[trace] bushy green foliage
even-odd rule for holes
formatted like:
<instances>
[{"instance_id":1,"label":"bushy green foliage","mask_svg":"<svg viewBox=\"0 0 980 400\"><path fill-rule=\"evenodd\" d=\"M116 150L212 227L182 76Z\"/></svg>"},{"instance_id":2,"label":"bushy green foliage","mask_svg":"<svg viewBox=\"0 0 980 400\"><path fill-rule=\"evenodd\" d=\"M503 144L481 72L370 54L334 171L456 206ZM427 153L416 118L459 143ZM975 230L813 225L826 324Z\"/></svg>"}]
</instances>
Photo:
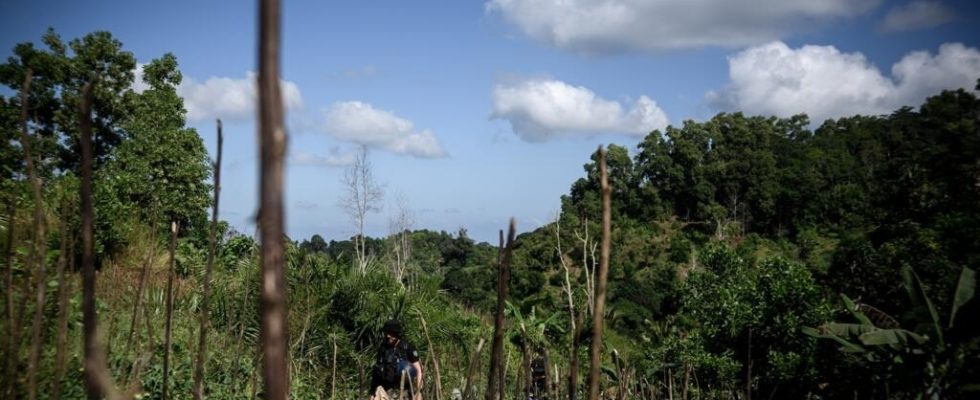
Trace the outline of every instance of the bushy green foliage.
<instances>
[{"instance_id":1,"label":"bushy green foliage","mask_svg":"<svg viewBox=\"0 0 980 400\"><path fill-rule=\"evenodd\" d=\"M646 135L631 157L629 148L611 144L606 157L613 193L612 251L605 336L604 383L635 393L694 398L741 398L753 394L773 398L934 397L969 398L976 386L980 345L971 284L961 276L980 262L980 162L980 103L975 92L956 90L930 97L920 109L904 108L884 116L857 116L827 121L812 132L806 116L782 118L723 113L703 122L691 121ZM205 258L211 166L198 134L186 126L184 106L175 89L182 79L175 56L166 54L143 66L145 91L133 90L135 59L109 32L96 32L66 42L49 30L40 47L20 43L0 69L0 83L16 93L29 69L35 76L29 98L30 138L44 186L49 266L59 262L58 242L77 231L77 108L82 84L98 79L93 112L96 141L97 250L100 261L99 311L112 373L122 385L133 379L134 366L142 365L139 383L148 399L160 393L166 240L170 222L178 222L182 231L178 249L172 392L189 393ZM327 241L317 235L298 243L286 238L292 395L297 398L355 398L362 395L383 322L398 317L407 325L407 336L422 352L428 380L439 360L444 388L461 387L478 339L489 337L489 317L495 310L499 249L493 244L474 242L462 227L458 232L407 231L413 252L401 279L390 273L390 240L364 237L371 264L363 274L354 268L351 240ZM593 154L581 178L571 184L556 221L519 236L514 247L508 307L508 371L515 378L528 351L546 348L564 376L571 354L578 355L583 373L592 327L589 301L600 236L601 209L597 157ZM209 348L205 390L210 398L242 398L261 393L258 353L258 244L254 238L229 231L222 225L211 298ZM24 309L34 306L26 257L31 249L30 205L19 138L20 97L0 95L0 189L14 213L0 215L0 238L12 248L9 270L19 289L11 292ZM69 306L68 362L64 398L81 398L80 321L76 288ZM148 255L150 263L143 324L130 328L139 270ZM825 323L845 316L830 307L837 292L856 299L845 306L859 323ZM841 353L801 333L806 326L823 326L810 334L834 338L857 353ZM48 341L55 333L56 304L42 304ZM53 387L53 365L45 361L41 368L41 390ZM583 315L574 339L569 297L576 313ZM28 350L17 347L12 356L21 368ZM872 321L867 307L893 327ZM511 377L507 393L519 389ZM52 276L47 286L61 290ZM55 357L49 345L43 359Z\"/></svg>"}]
</instances>

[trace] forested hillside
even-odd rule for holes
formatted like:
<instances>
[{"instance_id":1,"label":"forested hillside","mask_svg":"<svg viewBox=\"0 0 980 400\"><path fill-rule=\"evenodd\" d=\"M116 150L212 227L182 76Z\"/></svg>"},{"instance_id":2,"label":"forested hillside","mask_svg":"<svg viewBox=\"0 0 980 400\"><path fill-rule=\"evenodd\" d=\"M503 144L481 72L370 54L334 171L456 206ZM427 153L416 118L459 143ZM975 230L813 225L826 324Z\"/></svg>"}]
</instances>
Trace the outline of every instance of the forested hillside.
<instances>
[{"instance_id":1,"label":"forested hillside","mask_svg":"<svg viewBox=\"0 0 980 400\"><path fill-rule=\"evenodd\" d=\"M783 118L726 113L648 133L634 149L609 143L605 157L612 194L611 250L603 343L590 343L602 230L602 208L598 154L582 154L584 175L570 185L555 221L517 236L512 248L505 315L504 375L506 398L526 398L532 359L546 355L548 389L535 398L585 398L590 346L600 345L603 352L601 384L605 398L771 398L962 398L980 397L980 330L975 271L980 263L980 83L976 90L943 91L917 107L812 123L805 115ZM209 261L209 216L216 170L198 133L186 125L186 110L175 89L182 79L176 55L164 54L143 66L143 82L136 82L134 56L107 31L65 41L52 30L38 44L24 43L0 68L0 81L8 88L0 98L0 159L3 261L2 398L83 398L82 203L77 195L83 170L81 134L88 119L93 134L96 286L94 302L108 371L121 391L144 398L191 398L202 306L208 295L204 395L212 399L262 397L259 298L261 288L259 239L219 221L209 294L202 288ZM456 232L409 229L378 238L361 237L329 242L320 237L285 239L290 393L294 398L365 398L383 323L392 317L404 322L408 339L422 352L425 398L448 399L455 388L473 398L485 397L503 243L476 243L463 228ZM366 269L358 268L358 243L364 243ZM78 111L90 99L91 113Z\"/></svg>"}]
</instances>

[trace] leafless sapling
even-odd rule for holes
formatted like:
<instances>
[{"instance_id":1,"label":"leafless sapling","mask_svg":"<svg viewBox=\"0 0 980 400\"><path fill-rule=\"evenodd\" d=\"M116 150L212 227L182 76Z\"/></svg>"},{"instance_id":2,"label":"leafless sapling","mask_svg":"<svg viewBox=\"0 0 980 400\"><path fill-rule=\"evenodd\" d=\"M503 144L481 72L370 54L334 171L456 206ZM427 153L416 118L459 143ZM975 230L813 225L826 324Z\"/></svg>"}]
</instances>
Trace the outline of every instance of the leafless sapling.
<instances>
[{"instance_id":1,"label":"leafless sapling","mask_svg":"<svg viewBox=\"0 0 980 400\"><path fill-rule=\"evenodd\" d=\"M372 166L369 160L366 146L361 145L358 150L353 163L345 169L342 181L345 192L340 201L341 206L349 216L356 229L354 239L356 268L362 275L366 273L366 269L369 262L366 246L364 228L367 214L380 211L384 193L383 188L374 178Z\"/></svg>"}]
</instances>

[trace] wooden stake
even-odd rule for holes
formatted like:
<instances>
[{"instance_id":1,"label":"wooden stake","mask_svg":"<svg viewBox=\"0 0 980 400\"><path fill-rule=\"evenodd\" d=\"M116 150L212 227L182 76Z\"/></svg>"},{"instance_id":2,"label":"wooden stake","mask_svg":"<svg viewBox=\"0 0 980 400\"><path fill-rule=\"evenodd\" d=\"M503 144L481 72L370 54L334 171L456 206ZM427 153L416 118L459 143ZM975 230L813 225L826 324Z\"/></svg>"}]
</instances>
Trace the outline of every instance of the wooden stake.
<instances>
[{"instance_id":1,"label":"wooden stake","mask_svg":"<svg viewBox=\"0 0 980 400\"><path fill-rule=\"evenodd\" d=\"M494 334L492 345L490 368L488 375L486 395L486 400L493 400L499 396L502 397L503 388L502 381L499 376L502 369L503 338L504 332L504 314L508 292L508 284L510 277L510 268L512 244L515 237L516 225L515 219L511 218L509 225L506 246L503 240L503 231L500 231L500 246L503 256L498 264L497 304Z\"/></svg>"},{"instance_id":2,"label":"wooden stake","mask_svg":"<svg viewBox=\"0 0 980 400\"><path fill-rule=\"evenodd\" d=\"M209 250L203 286L203 296L201 308L198 349L194 378L193 394L196 400L201 400L203 396L203 382L204 370L207 359L207 352L206 341L209 317L210 286L216 249L216 236L218 216L220 189L220 176L223 142L223 137L221 120L217 119L217 158L214 164L214 179L213 196L212 217L210 231Z\"/></svg>"},{"instance_id":3,"label":"wooden stake","mask_svg":"<svg viewBox=\"0 0 980 400\"><path fill-rule=\"evenodd\" d=\"M469 400L471 396L469 396L472 385L472 379L475 371L478 367L480 356L485 340L484 338L481 338L475 351L472 357L467 373L466 380L464 386L463 396L463 400Z\"/></svg>"},{"instance_id":4,"label":"wooden stake","mask_svg":"<svg viewBox=\"0 0 980 400\"><path fill-rule=\"evenodd\" d=\"M74 259L74 238L70 238L67 229L68 207L63 205L61 228L61 240L60 251L57 268L58 284L58 317L55 363L55 371L51 399L59 400L63 386L68 326L68 317L70 282L66 278L66 270L70 259Z\"/></svg>"},{"instance_id":5,"label":"wooden stake","mask_svg":"<svg viewBox=\"0 0 980 400\"><path fill-rule=\"evenodd\" d=\"M611 189L608 183L605 155L605 150L600 146L598 153L603 207L602 236L602 242L598 280L596 290L596 302L593 319L593 332L590 350L591 356L590 381L590 400L598 400L600 391L599 384L602 343L602 336L606 288L609 265L611 226Z\"/></svg>"},{"instance_id":6,"label":"wooden stake","mask_svg":"<svg viewBox=\"0 0 980 400\"><path fill-rule=\"evenodd\" d=\"M260 193L260 219L262 248L261 257L262 262L261 323L260 337L264 355L264 368L263 373L266 398L270 400L286 400L289 390L288 363L288 337L284 261L283 162L286 144L286 135L283 118L283 107L280 89L280 71L279 67L281 20L279 0L261 0L259 12L259 60L258 87L259 131L261 160Z\"/></svg>"},{"instance_id":7,"label":"wooden stake","mask_svg":"<svg viewBox=\"0 0 980 400\"><path fill-rule=\"evenodd\" d=\"M173 306L173 283L175 275L176 263L175 257L176 243L178 232L177 222L171 221L171 236L169 254L169 268L166 292L166 306L164 356L162 384L162 392L161 399L168 400L168 385L170 356L172 344L172 328Z\"/></svg>"}]
</instances>

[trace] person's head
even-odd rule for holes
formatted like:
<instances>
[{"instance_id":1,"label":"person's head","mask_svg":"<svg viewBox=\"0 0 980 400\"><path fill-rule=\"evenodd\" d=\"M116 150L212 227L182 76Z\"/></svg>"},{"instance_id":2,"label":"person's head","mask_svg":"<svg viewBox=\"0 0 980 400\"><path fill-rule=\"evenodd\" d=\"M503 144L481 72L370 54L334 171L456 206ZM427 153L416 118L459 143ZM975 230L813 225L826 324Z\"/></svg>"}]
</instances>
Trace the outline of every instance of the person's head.
<instances>
[{"instance_id":1,"label":"person's head","mask_svg":"<svg viewBox=\"0 0 980 400\"><path fill-rule=\"evenodd\" d=\"M390 343L396 343L402 337L403 331L401 324L398 320L392 319L384 323L383 331L386 341Z\"/></svg>"}]
</instances>

